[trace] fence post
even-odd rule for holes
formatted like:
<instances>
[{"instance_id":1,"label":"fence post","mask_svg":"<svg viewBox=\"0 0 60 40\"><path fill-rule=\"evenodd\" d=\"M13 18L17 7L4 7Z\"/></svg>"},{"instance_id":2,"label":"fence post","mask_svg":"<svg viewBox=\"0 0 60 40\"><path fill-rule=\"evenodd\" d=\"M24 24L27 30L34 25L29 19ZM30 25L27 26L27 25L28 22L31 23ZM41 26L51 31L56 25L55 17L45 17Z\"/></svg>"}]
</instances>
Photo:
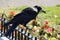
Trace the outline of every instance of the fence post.
<instances>
[{"instance_id":1,"label":"fence post","mask_svg":"<svg viewBox=\"0 0 60 40\"><path fill-rule=\"evenodd\" d=\"M18 40L20 40L20 32L18 30Z\"/></svg>"}]
</instances>

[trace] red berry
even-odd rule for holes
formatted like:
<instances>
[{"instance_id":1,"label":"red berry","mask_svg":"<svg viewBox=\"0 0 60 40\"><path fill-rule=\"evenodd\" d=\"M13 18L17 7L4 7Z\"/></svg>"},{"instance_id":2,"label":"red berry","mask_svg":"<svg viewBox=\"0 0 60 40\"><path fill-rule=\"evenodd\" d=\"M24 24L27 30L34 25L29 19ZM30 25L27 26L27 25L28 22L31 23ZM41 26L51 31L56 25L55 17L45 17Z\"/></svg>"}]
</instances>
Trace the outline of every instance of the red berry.
<instances>
[{"instance_id":1,"label":"red berry","mask_svg":"<svg viewBox=\"0 0 60 40\"><path fill-rule=\"evenodd\" d=\"M48 24L48 21L46 21L46 24Z\"/></svg>"}]
</instances>

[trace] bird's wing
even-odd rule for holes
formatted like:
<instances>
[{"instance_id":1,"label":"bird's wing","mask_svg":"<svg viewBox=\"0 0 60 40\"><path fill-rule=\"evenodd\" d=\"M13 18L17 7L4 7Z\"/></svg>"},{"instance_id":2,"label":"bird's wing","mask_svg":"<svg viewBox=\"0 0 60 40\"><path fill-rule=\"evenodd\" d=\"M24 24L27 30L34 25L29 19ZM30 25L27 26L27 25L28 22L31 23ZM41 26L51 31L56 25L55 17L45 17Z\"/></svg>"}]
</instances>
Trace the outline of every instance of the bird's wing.
<instances>
[{"instance_id":1,"label":"bird's wing","mask_svg":"<svg viewBox=\"0 0 60 40\"><path fill-rule=\"evenodd\" d=\"M29 20L27 21L34 19L35 17L35 13L37 12L35 12L30 8L26 8L28 9L25 9L20 13L13 17L15 18L12 19L12 23L13 22L21 21L19 22L24 21Z\"/></svg>"},{"instance_id":2,"label":"bird's wing","mask_svg":"<svg viewBox=\"0 0 60 40\"><path fill-rule=\"evenodd\" d=\"M15 16L14 17L14 18L23 17L25 14L25 16L29 14L32 14L33 10L32 8L27 8L23 10L21 10L23 11L19 13Z\"/></svg>"}]
</instances>

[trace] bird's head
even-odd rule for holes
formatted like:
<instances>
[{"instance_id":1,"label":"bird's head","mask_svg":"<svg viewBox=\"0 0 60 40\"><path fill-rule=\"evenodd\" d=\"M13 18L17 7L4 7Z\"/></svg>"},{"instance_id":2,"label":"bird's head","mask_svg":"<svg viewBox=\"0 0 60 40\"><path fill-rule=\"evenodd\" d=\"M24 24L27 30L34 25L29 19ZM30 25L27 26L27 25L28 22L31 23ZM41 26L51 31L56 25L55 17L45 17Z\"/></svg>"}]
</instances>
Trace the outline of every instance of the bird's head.
<instances>
[{"instance_id":1,"label":"bird's head","mask_svg":"<svg viewBox=\"0 0 60 40\"><path fill-rule=\"evenodd\" d=\"M46 11L42 10L43 9L39 6L34 6L34 8L36 8L38 12L41 12L46 13Z\"/></svg>"}]
</instances>

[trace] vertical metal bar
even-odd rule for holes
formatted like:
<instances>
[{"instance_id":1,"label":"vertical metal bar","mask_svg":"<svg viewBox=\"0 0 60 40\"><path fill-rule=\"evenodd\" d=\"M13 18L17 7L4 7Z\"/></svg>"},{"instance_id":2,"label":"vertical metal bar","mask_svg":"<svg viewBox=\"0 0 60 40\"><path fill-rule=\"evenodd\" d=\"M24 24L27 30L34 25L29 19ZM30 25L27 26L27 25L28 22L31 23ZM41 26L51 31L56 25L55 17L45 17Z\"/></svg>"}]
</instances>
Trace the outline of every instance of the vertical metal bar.
<instances>
[{"instance_id":1,"label":"vertical metal bar","mask_svg":"<svg viewBox=\"0 0 60 40\"><path fill-rule=\"evenodd\" d=\"M1 36L1 23L0 25L0 38ZM0 20L0 22L1 22L1 21Z\"/></svg>"},{"instance_id":2,"label":"vertical metal bar","mask_svg":"<svg viewBox=\"0 0 60 40\"><path fill-rule=\"evenodd\" d=\"M3 22L4 30L4 34L5 32L5 25L4 27L5 21L4 23L5 20L5 18Z\"/></svg>"},{"instance_id":3,"label":"vertical metal bar","mask_svg":"<svg viewBox=\"0 0 60 40\"><path fill-rule=\"evenodd\" d=\"M13 37L12 36L12 32L10 35L9 33L9 38ZM7 31L10 27L12 26L7 26Z\"/></svg>"},{"instance_id":4,"label":"vertical metal bar","mask_svg":"<svg viewBox=\"0 0 60 40\"><path fill-rule=\"evenodd\" d=\"M4 34L5 32L5 26L4 28Z\"/></svg>"},{"instance_id":5,"label":"vertical metal bar","mask_svg":"<svg viewBox=\"0 0 60 40\"><path fill-rule=\"evenodd\" d=\"M27 37L24 35L24 39L26 40Z\"/></svg>"},{"instance_id":6,"label":"vertical metal bar","mask_svg":"<svg viewBox=\"0 0 60 40\"><path fill-rule=\"evenodd\" d=\"M20 40L21 40L21 29L19 29L20 35Z\"/></svg>"},{"instance_id":7,"label":"vertical metal bar","mask_svg":"<svg viewBox=\"0 0 60 40\"><path fill-rule=\"evenodd\" d=\"M15 40L17 40L17 30L15 30Z\"/></svg>"},{"instance_id":8,"label":"vertical metal bar","mask_svg":"<svg viewBox=\"0 0 60 40\"><path fill-rule=\"evenodd\" d=\"M3 27L3 23L1 21L1 35L2 37Z\"/></svg>"},{"instance_id":9,"label":"vertical metal bar","mask_svg":"<svg viewBox=\"0 0 60 40\"><path fill-rule=\"evenodd\" d=\"M37 40L37 37L35 37L35 40Z\"/></svg>"},{"instance_id":10,"label":"vertical metal bar","mask_svg":"<svg viewBox=\"0 0 60 40\"><path fill-rule=\"evenodd\" d=\"M32 36L29 34L28 38L29 36L29 40L32 40Z\"/></svg>"},{"instance_id":11,"label":"vertical metal bar","mask_svg":"<svg viewBox=\"0 0 60 40\"><path fill-rule=\"evenodd\" d=\"M27 36L27 40L29 40L29 37L28 38ZM29 33L28 33L28 36L31 34Z\"/></svg>"},{"instance_id":12,"label":"vertical metal bar","mask_svg":"<svg viewBox=\"0 0 60 40\"><path fill-rule=\"evenodd\" d=\"M22 40L23 40L23 34L21 33L21 39ZM21 32L24 31L25 30L21 29Z\"/></svg>"},{"instance_id":13,"label":"vertical metal bar","mask_svg":"<svg viewBox=\"0 0 60 40\"><path fill-rule=\"evenodd\" d=\"M3 27L3 23L2 18L3 20L3 16L2 14L1 23L1 35L2 37Z\"/></svg>"},{"instance_id":14,"label":"vertical metal bar","mask_svg":"<svg viewBox=\"0 0 60 40\"><path fill-rule=\"evenodd\" d=\"M37 37L33 37L32 40L37 40Z\"/></svg>"},{"instance_id":15,"label":"vertical metal bar","mask_svg":"<svg viewBox=\"0 0 60 40\"><path fill-rule=\"evenodd\" d=\"M2 20L1 22L1 37L2 35Z\"/></svg>"},{"instance_id":16,"label":"vertical metal bar","mask_svg":"<svg viewBox=\"0 0 60 40\"><path fill-rule=\"evenodd\" d=\"M27 28L25 31L25 35L27 33ZM24 36L24 39L26 40L26 38L28 37Z\"/></svg>"},{"instance_id":17,"label":"vertical metal bar","mask_svg":"<svg viewBox=\"0 0 60 40\"><path fill-rule=\"evenodd\" d=\"M14 30L12 33L12 40L13 40L14 36Z\"/></svg>"},{"instance_id":18,"label":"vertical metal bar","mask_svg":"<svg viewBox=\"0 0 60 40\"><path fill-rule=\"evenodd\" d=\"M15 29L14 32L14 36L13 40L15 40Z\"/></svg>"},{"instance_id":19,"label":"vertical metal bar","mask_svg":"<svg viewBox=\"0 0 60 40\"><path fill-rule=\"evenodd\" d=\"M20 40L20 32L18 30L18 40Z\"/></svg>"}]
</instances>

